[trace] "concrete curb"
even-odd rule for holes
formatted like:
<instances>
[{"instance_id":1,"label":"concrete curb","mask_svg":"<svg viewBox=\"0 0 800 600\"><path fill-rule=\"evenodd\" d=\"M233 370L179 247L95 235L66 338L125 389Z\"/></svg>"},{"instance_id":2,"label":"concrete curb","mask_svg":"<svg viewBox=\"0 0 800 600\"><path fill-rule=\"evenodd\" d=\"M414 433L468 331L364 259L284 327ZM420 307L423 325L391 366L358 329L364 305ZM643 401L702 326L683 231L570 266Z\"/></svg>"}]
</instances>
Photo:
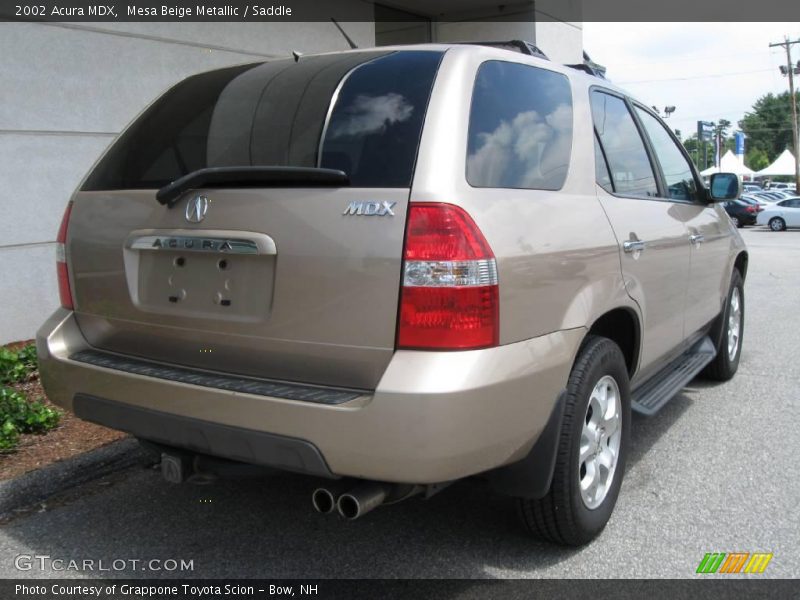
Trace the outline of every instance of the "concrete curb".
<instances>
[{"instance_id":1,"label":"concrete curb","mask_svg":"<svg viewBox=\"0 0 800 600\"><path fill-rule=\"evenodd\" d=\"M32 506L70 489L138 464L145 465L153 460L151 453L143 449L134 438L125 438L102 447L46 466L0 483L0 519L9 516L16 510Z\"/></svg>"}]
</instances>

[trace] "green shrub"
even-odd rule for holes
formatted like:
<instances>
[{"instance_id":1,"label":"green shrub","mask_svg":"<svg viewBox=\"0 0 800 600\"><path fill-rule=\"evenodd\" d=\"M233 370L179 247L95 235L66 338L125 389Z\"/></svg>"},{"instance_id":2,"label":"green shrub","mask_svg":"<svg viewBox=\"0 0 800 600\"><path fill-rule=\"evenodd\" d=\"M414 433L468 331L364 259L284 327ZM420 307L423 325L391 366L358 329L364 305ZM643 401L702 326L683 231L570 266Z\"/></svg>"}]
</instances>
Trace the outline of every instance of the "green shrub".
<instances>
[{"instance_id":1,"label":"green shrub","mask_svg":"<svg viewBox=\"0 0 800 600\"><path fill-rule=\"evenodd\" d=\"M4 386L0 391L0 450L5 451L14 449L18 443L20 433L42 433L53 428L58 424L61 413L39 401L28 401L22 393Z\"/></svg>"},{"instance_id":2,"label":"green shrub","mask_svg":"<svg viewBox=\"0 0 800 600\"><path fill-rule=\"evenodd\" d=\"M37 361L35 345L29 344L15 351L7 348L0 348L0 384L7 384L19 382L27 380L30 376L37 368Z\"/></svg>"}]
</instances>

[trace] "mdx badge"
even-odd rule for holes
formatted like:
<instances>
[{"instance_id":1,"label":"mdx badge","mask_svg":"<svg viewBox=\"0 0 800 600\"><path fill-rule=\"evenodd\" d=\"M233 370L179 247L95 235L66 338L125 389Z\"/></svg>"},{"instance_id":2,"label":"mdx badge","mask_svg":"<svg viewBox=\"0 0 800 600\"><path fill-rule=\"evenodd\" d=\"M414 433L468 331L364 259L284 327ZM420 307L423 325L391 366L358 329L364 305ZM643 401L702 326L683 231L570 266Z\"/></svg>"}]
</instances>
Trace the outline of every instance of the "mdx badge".
<instances>
[{"instance_id":1,"label":"mdx badge","mask_svg":"<svg viewBox=\"0 0 800 600\"><path fill-rule=\"evenodd\" d=\"M386 201L380 202L363 202L353 201L344 211L343 215L386 216L395 216L393 209L397 202L390 202Z\"/></svg>"}]
</instances>

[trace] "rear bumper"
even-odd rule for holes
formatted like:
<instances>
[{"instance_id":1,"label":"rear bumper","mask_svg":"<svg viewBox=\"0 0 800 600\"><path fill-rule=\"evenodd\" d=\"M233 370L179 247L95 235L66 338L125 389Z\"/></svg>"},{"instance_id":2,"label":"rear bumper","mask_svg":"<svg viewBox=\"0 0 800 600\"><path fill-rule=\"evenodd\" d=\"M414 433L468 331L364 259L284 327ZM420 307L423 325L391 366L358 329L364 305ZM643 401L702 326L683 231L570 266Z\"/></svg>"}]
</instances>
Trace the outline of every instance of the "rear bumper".
<instances>
[{"instance_id":1,"label":"rear bumper","mask_svg":"<svg viewBox=\"0 0 800 600\"><path fill-rule=\"evenodd\" d=\"M167 444L249 462L325 476L346 476L402 483L439 483L487 471L525 457L547 424L585 331L580 329L558 332L526 341L485 350L458 352L397 351L375 390L342 403L330 405L200 386L182 381L171 381L70 360L71 355L89 348L70 311L59 309L38 331L37 347L43 384L51 400L87 419Z\"/></svg>"}]
</instances>

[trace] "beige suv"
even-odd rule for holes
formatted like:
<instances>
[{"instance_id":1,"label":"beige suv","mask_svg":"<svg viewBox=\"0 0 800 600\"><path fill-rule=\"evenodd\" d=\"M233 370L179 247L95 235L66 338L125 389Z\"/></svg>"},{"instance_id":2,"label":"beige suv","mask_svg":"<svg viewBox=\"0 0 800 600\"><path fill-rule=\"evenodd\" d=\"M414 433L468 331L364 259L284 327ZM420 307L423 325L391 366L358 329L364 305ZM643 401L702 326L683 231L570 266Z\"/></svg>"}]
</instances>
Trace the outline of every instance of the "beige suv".
<instances>
[{"instance_id":1,"label":"beige suv","mask_svg":"<svg viewBox=\"0 0 800 600\"><path fill-rule=\"evenodd\" d=\"M478 475L499 492L518 497L524 526L545 539L572 545L588 542L603 529L616 502L628 452L632 410L652 415L701 370L720 381L734 376L741 352L747 251L718 202L738 195L736 176L718 174L707 191L682 146L653 112L598 75L505 48L452 44L359 50L226 68L190 77L169 90L135 120L94 167L68 204L59 236L58 278L62 305L37 334L42 377L49 398L84 419L129 432L159 449L166 478L180 482L217 458L293 471L322 478L312 498L316 510L355 518L384 503L436 492L455 479Z\"/></svg>"}]
</instances>

